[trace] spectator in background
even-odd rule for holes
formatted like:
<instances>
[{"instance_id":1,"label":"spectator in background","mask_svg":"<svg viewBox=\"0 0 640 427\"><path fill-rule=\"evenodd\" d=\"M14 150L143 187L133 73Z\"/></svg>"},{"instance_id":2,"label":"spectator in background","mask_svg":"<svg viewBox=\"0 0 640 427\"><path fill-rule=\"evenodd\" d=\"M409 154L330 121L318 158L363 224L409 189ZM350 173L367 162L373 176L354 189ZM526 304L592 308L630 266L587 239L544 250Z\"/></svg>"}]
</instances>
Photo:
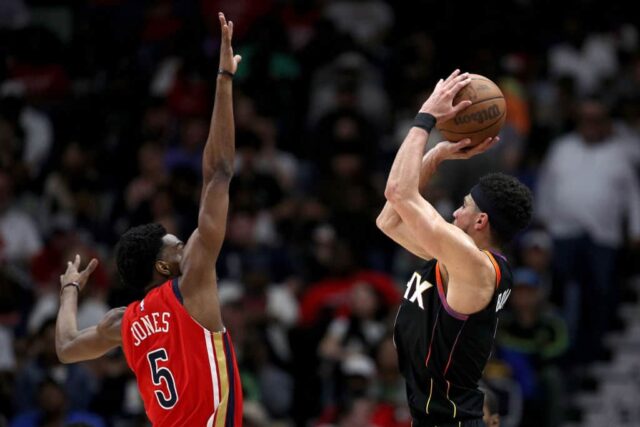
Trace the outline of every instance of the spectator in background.
<instances>
[{"instance_id":1,"label":"spectator in background","mask_svg":"<svg viewBox=\"0 0 640 427\"><path fill-rule=\"evenodd\" d=\"M376 350L376 371L377 375L373 385L373 396L376 402L373 416L373 420L376 426L383 427L409 427L411 424L411 416L405 402L405 383L399 371L398 362L392 335L388 333L388 335L381 341Z\"/></svg>"},{"instance_id":2,"label":"spectator in background","mask_svg":"<svg viewBox=\"0 0 640 427\"><path fill-rule=\"evenodd\" d=\"M202 162L202 152L207 136L209 130L207 121L202 117L190 117L182 120L180 127L180 136L179 141L175 146L168 149L165 155L165 167L170 171L182 167L189 169L196 173L200 174L200 170Z\"/></svg>"},{"instance_id":3,"label":"spectator in background","mask_svg":"<svg viewBox=\"0 0 640 427\"><path fill-rule=\"evenodd\" d=\"M624 146L613 131L610 114L606 106L596 99L586 99L579 104L577 130L562 136L554 142L543 164L537 190L537 215L547 227L554 240L554 269L560 285L568 292L564 308L572 335L576 337L575 357L584 362L602 356L602 338L611 323L610 317L616 313L618 289L618 257L624 241L623 222L628 220L630 238L636 244L640 243L640 186Z\"/></svg>"},{"instance_id":4,"label":"spectator in background","mask_svg":"<svg viewBox=\"0 0 640 427\"><path fill-rule=\"evenodd\" d=\"M353 285L350 292L350 313L338 317L331 323L327 332L319 347L320 354L327 359L343 361L351 354L359 353L372 357L375 349L382 340L387 329L381 319L381 312L384 308L376 291L370 284L362 282Z\"/></svg>"},{"instance_id":5,"label":"spectator in background","mask_svg":"<svg viewBox=\"0 0 640 427\"><path fill-rule=\"evenodd\" d=\"M276 179L283 191L292 192L299 184L299 160L291 153L279 147L279 132L276 120L271 117L264 116L257 111L255 101L245 94L239 93L236 97L236 105L234 116L238 130L237 135L259 141L258 147L259 153L254 161L259 172L272 176ZM237 168L242 169L242 165L238 161ZM254 149L257 144L253 143Z\"/></svg>"},{"instance_id":6,"label":"spectator in background","mask_svg":"<svg viewBox=\"0 0 640 427\"><path fill-rule=\"evenodd\" d=\"M6 148L13 146L18 152L20 156L14 160L21 161L26 169L26 175L30 178L38 178L49 155L53 144L53 129L51 121L44 113L26 103L22 97L16 96L8 96L0 99L0 120L6 120L5 124L13 127L14 136L19 140L9 141L1 141Z\"/></svg>"},{"instance_id":7,"label":"spectator in background","mask_svg":"<svg viewBox=\"0 0 640 427\"><path fill-rule=\"evenodd\" d=\"M17 29L26 25L30 20L30 12L23 0L9 0L4 2L0 6L0 29L9 28Z\"/></svg>"},{"instance_id":8,"label":"spectator in background","mask_svg":"<svg viewBox=\"0 0 640 427\"><path fill-rule=\"evenodd\" d=\"M89 236L78 232L72 223L63 217L53 220L51 234L42 250L31 259L31 276L35 283L34 292L36 299L28 316L27 327L29 332L34 333L51 317L56 315L59 304L59 282L60 270L65 266L65 260L72 258L75 254L79 254L85 259L100 258L93 241L88 240ZM78 321L79 327L87 327L97 323L109 309L106 303L110 283L108 274L104 265L99 265L94 272L94 286L87 292L83 294L78 310Z\"/></svg>"},{"instance_id":9,"label":"spectator in background","mask_svg":"<svg viewBox=\"0 0 640 427\"><path fill-rule=\"evenodd\" d=\"M514 271L514 287L509 298L510 308L503 316L497 336L498 357L511 366L513 375L521 387L524 400L522 427L537 426L555 427L561 424L562 398L562 383L558 368L560 360L569 347L569 343L565 324L562 318L556 314L545 304L544 295L539 278L535 271L525 268L521 268Z\"/></svg>"},{"instance_id":10,"label":"spectator in background","mask_svg":"<svg viewBox=\"0 0 640 427\"><path fill-rule=\"evenodd\" d=\"M56 427L68 423L82 423L82 425L90 427L106 427L104 420L97 415L88 411L76 410L69 410L67 396L62 385L51 378L45 377L38 386L37 401L37 408L33 410L19 415L13 419L10 425L12 427Z\"/></svg>"},{"instance_id":11,"label":"spectator in background","mask_svg":"<svg viewBox=\"0 0 640 427\"><path fill-rule=\"evenodd\" d=\"M5 83L18 87L28 98L45 103L52 103L62 100L69 92L71 80L63 62L62 44L55 34L42 26L32 26L16 31L7 62L7 79Z\"/></svg>"},{"instance_id":12,"label":"spectator in background","mask_svg":"<svg viewBox=\"0 0 640 427\"><path fill-rule=\"evenodd\" d=\"M483 387L482 390L484 393L483 420L487 427L500 427L499 404L497 397L493 391L486 387Z\"/></svg>"},{"instance_id":13,"label":"spectator in background","mask_svg":"<svg viewBox=\"0 0 640 427\"><path fill-rule=\"evenodd\" d=\"M138 174L128 185L125 192L125 206L128 213L134 214L141 204L149 201L154 193L162 186L168 184L169 178L164 163L165 150L161 144L149 141L143 144L138 151Z\"/></svg>"},{"instance_id":14,"label":"spectator in background","mask_svg":"<svg viewBox=\"0 0 640 427\"><path fill-rule=\"evenodd\" d=\"M553 286L552 275L552 270L553 242L548 232L541 228L532 227L525 233L521 237L518 242L518 253L520 261L523 267L527 267L536 273L540 281L541 288L544 294L550 298L552 303L561 306L563 290L561 286Z\"/></svg>"},{"instance_id":15,"label":"spectator in background","mask_svg":"<svg viewBox=\"0 0 640 427\"><path fill-rule=\"evenodd\" d=\"M371 372L367 371L366 378L372 378L375 371L373 359L375 355L375 350L385 336L387 329L383 321L383 316L385 312L380 296L372 285L364 282L353 283L349 293L349 308L347 313L340 314L332 321L319 345L319 355L325 362L324 366L325 396L329 402L338 402L351 397L346 391L354 381L349 379L350 374L349 370L358 369L363 366L370 367Z\"/></svg>"},{"instance_id":16,"label":"spectator in background","mask_svg":"<svg viewBox=\"0 0 640 427\"><path fill-rule=\"evenodd\" d=\"M381 131L385 130L388 124L390 111L388 96L384 90L380 73L363 55L354 51L343 53L331 63L315 72L310 86L310 124L315 125L324 116L335 110L348 109L359 112L369 121L376 130Z\"/></svg>"},{"instance_id":17,"label":"spectator in background","mask_svg":"<svg viewBox=\"0 0 640 427\"><path fill-rule=\"evenodd\" d=\"M42 390L40 386L47 378L51 378L62 386L67 394L69 405L68 410L87 410L91 401L97 390L97 383L85 366L80 364L64 365L59 362L56 352L55 343L55 317L46 320L34 336L30 346L28 358L16 375L16 382L13 397L18 414L30 411L37 410L39 405L37 397Z\"/></svg>"},{"instance_id":18,"label":"spectator in background","mask_svg":"<svg viewBox=\"0 0 640 427\"><path fill-rule=\"evenodd\" d=\"M333 22L337 29L351 36L358 45L373 50L382 42L387 34L392 28L394 21L394 12L390 5L386 2L381 0L332 0L327 2L324 11L325 16Z\"/></svg>"},{"instance_id":19,"label":"spectator in background","mask_svg":"<svg viewBox=\"0 0 640 427\"><path fill-rule=\"evenodd\" d=\"M95 233L99 232L103 216L106 211L101 195L101 183L96 164L95 151L78 142L71 142L64 147L59 163L46 177L44 185L40 222L45 230L49 229L51 225L50 220L56 217L65 216L75 221L76 227Z\"/></svg>"},{"instance_id":20,"label":"spectator in background","mask_svg":"<svg viewBox=\"0 0 640 427\"><path fill-rule=\"evenodd\" d=\"M7 262L16 264L19 267L26 267L31 258L39 251L42 245L42 240L39 232L33 220L25 213L14 205L13 182L12 176L6 170L0 169L0 263Z\"/></svg>"},{"instance_id":21,"label":"spectator in background","mask_svg":"<svg viewBox=\"0 0 640 427\"><path fill-rule=\"evenodd\" d=\"M250 131L239 131L237 137L237 147L236 172L230 188L230 196L236 208L242 208L257 212L272 208L282 201L284 194L277 180L269 171L264 171L260 168L261 152L261 141L258 135Z\"/></svg>"},{"instance_id":22,"label":"spectator in background","mask_svg":"<svg viewBox=\"0 0 640 427\"><path fill-rule=\"evenodd\" d=\"M603 32L588 32L583 18L574 13L564 18L563 27L565 35L561 42L551 47L548 53L549 69L550 74L555 77L562 77L569 76L576 80L579 95L583 96L593 93L601 87L602 83L614 76L618 69L617 47L614 35Z\"/></svg>"}]
</instances>

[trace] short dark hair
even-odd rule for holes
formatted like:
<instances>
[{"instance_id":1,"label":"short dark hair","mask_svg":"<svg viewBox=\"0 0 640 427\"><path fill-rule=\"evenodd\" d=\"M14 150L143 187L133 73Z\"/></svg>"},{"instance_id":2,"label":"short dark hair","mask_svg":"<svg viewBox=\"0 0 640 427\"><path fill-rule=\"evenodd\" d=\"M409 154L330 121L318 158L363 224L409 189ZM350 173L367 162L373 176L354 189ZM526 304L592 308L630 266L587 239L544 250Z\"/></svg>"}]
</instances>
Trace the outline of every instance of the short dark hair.
<instances>
[{"instance_id":1,"label":"short dark hair","mask_svg":"<svg viewBox=\"0 0 640 427\"><path fill-rule=\"evenodd\" d=\"M516 178L502 173L491 173L480 178L478 184L486 198L490 200L492 208L498 215L510 225L510 231L497 232L496 227L492 227L492 238L499 244L505 244L512 240L515 235L527 227L531 221L532 213L532 195L530 190ZM488 222L491 224L491 217Z\"/></svg>"},{"instance_id":2,"label":"short dark hair","mask_svg":"<svg viewBox=\"0 0 640 427\"><path fill-rule=\"evenodd\" d=\"M128 286L139 289L144 289L151 281L153 277L153 269L163 244L162 239L167 233L166 229L161 225L156 223L151 223L134 227L130 229L122 235L116 249L116 262L119 275L123 283Z\"/></svg>"}]
</instances>

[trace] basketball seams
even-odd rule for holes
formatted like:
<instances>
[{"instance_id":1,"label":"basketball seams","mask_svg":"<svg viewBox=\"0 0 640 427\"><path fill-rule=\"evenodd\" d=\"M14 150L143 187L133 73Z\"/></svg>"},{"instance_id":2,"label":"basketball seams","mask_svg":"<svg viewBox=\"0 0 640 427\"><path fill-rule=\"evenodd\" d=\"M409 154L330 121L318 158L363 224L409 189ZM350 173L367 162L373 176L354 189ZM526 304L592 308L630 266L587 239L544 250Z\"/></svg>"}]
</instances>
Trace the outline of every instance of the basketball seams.
<instances>
[{"instance_id":1,"label":"basketball seams","mask_svg":"<svg viewBox=\"0 0 640 427\"><path fill-rule=\"evenodd\" d=\"M484 102L497 99L504 99L504 96L494 96L496 97L486 98L485 98L477 102L473 102L469 107L476 105L478 105Z\"/></svg>"}]
</instances>

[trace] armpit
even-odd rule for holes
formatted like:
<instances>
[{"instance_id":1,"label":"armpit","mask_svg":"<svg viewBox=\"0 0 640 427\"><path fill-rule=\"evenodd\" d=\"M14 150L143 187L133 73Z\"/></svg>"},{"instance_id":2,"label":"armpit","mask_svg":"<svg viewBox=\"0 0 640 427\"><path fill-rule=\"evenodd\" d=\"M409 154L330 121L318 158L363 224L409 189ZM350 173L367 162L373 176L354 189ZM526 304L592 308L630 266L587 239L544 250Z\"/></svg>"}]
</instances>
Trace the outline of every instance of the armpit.
<instances>
[{"instance_id":1,"label":"armpit","mask_svg":"<svg viewBox=\"0 0 640 427\"><path fill-rule=\"evenodd\" d=\"M100 322L97 327L99 333L104 336L104 337L114 341L121 342L121 324L126 308L127 307L119 307L108 311Z\"/></svg>"}]
</instances>

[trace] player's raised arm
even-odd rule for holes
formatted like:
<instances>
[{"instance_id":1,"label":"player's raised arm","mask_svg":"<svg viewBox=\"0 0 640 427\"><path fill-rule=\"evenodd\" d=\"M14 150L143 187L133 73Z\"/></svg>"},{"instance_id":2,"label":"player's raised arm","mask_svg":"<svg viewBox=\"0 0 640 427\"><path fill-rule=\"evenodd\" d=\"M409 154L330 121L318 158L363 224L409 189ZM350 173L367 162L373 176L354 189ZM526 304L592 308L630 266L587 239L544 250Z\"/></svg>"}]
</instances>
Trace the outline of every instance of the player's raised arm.
<instances>
[{"instance_id":1,"label":"player's raised arm","mask_svg":"<svg viewBox=\"0 0 640 427\"><path fill-rule=\"evenodd\" d=\"M225 236L229 197L228 192L234 166L235 144L232 92L232 78L242 57L234 55L231 44L233 33L233 22L227 22L225 17L221 12L218 17L221 25L221 39L219 68L217 76L215 99L209 134L204 150L202 167L203 179L198 222L198 226L187 243L181 265L182 277L180 286L185 306L191 315L211 330L219 330L223 325L217 305L217 295L215 287L215 263Z\"/></svg>"},{"instance_id":2,"label":"player's raised arm","mask_svg":"<svg viewBox=\"0 0 640 427\"><path fill-rule=\"evenodd\" d=\"M98 358L117 346L121 343L120 327L124 308L113 309L106 314L99 324L79 331L77 327L77 302L79 294L85 286L89 277L99 263L93 258L84 270L78 271L81 260L77 254L73 262L69 261L65 273L60 276L61 287L60 294L60 307L57 315L55 340L56 344L56 350L59 360L64 363L71 363Z\"/></svg>"},{"instance_id":3,"label":"player's raised arm","mask_svg":"<svg viewBox=\"0 0 640 427\"><path fill-rule=\"evenodd\" d=\"M449 119L462 109L468 106L471 102L463 101L454 106L453 99L458 92L471 81L467 74L460 74L457 70L445 80L438 82L432 94L422 107L418 116L416 126L412 127L397 154L390 173L385 191L385 197L410 231L422 251L436 258L446 267L452 288L464 287L466 283L486 283L486 293L492 292L491 284L495 279L495 273L489 260L478 248L471 238L457 227L445 221L431 204L420 195L419 186L422 158L427 141L429 132L437 121ZM475 312L483 307L474 305L479 299L474 297L475 292L484 292L484 287L475 286L465 290L463 302L455 308L462 312ZM490 140L482 144L490 144ZM452 293L457 294L457 289Z\"/></svg>"},{"instance_id":4,"label":"player's raised arm","mask_svg":"<svg viewBox=\"0 0 640 427\"><path fill-rule=\"evenodd\" d=\"M428 185L440 164L446 160L467 159L486 151L498 142L500 138L488 138L480 144L471 147L471 139L464 139L456 143L445 141L439 143L426 153L422 159L419 183L419 194L424 194ZM413 232L396 212L391 203L387 201L376 220L377 227L390 238L413 254L425 260L434 258L420 243Z\"/></svg>"}]
</instances>

